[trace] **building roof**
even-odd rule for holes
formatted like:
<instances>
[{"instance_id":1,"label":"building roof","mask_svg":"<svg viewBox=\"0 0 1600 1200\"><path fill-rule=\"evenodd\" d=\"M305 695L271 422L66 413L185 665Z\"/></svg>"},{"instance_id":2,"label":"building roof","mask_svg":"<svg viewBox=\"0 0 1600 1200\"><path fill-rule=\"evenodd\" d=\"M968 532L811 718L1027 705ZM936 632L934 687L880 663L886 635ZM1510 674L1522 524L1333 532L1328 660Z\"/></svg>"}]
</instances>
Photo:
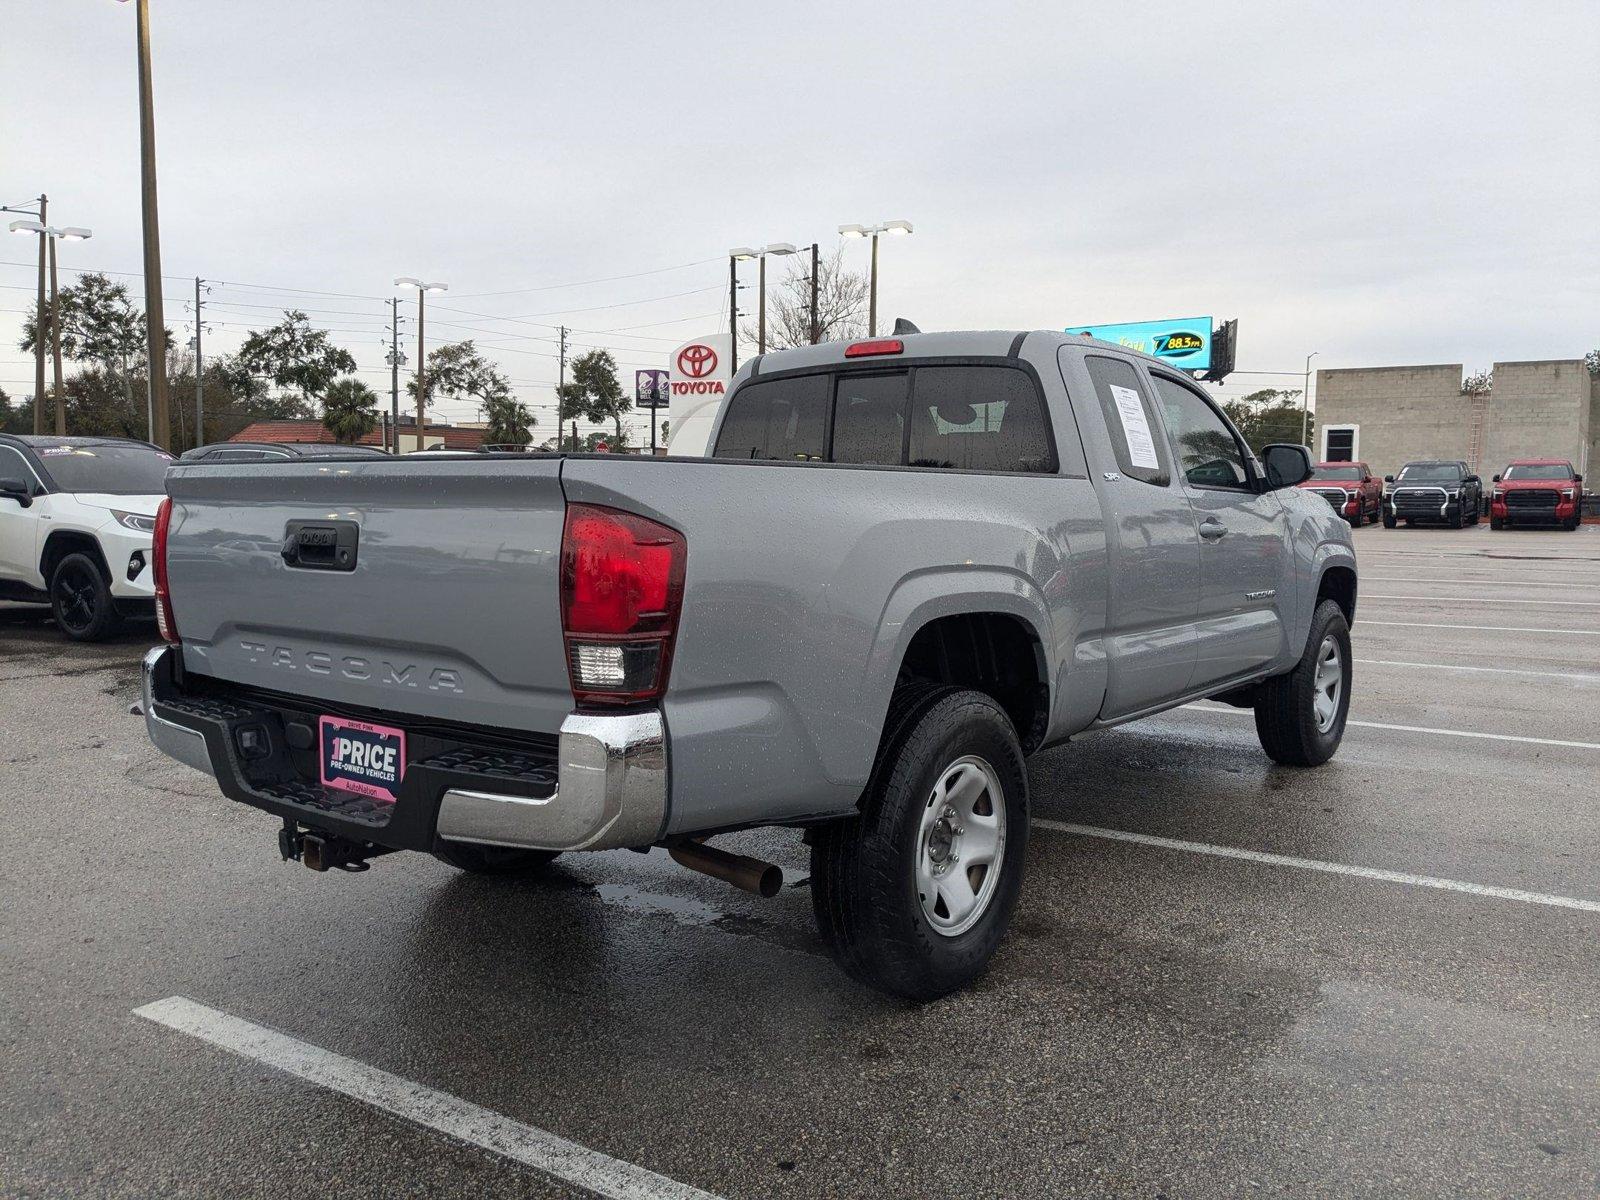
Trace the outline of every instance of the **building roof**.
<instances>
[{"instance_id":1,"label":"building roof","mask_svg":"<svg viewBox=\"0 0 1600 1200\"><path fill-rule=\"evenodd\" d=\"M307 443L336 444L335 438L318 419L270 420L254 422L228 440L235 442L254 442L284 444ZM424 438L440 438L447 449L475 450L483 443L485 430L430 424L425 427ZM382 428L376 427L355 444L366 446L382 446ZM416 425L399 425L401 436L415 436Z\"/></svg>"}]
</instances>

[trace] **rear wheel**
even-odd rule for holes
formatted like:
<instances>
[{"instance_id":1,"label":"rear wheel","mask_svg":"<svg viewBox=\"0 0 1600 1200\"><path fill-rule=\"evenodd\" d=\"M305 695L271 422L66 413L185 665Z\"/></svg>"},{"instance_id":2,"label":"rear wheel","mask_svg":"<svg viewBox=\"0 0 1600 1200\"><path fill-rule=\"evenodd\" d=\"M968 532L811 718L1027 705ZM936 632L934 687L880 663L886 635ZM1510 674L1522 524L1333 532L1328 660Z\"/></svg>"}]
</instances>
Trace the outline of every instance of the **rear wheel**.
<instances>
[{"instance_id":1,"label":"rear wheel","mask_svg":"<svg viewBox=\"0 0 1600 1200\"><path fill-rule=\"evenodd\" d=\"M510 877L519 877L539 874L559 855L560 851L550 851L474 844L438 839L432 852L437 859L461 870L475 874Z\"/></svg>"},{"instance_id":2,"label":"rear wheel","mask_svg":"<svg viewBox=\"0 0 1600 1200\"><path fill-rule=\"evenodd\" d=\"M822 939L839 964L852 978L886 992L922 1002L962 987L982 973L1002 939L1020 888L1028 830L1027 782L1022 752L1010 720L992 698L975 691L952 691L932 697L885 742L858 816L819 829L812 847L812 897Z\"/></svg>"},{"instance_id":3,"label":"rear wheel","mask_svg":"<svg viewBox=\"0 0 1600 1200\"><path fill-rule=\"evenodd\" d=\"M111 635L117 627L117 616L108 581L96 560L83 552L64 556L52 572L50 586L51 607L58 628L71 639L86 642L99 641Z\"/></svg>"},{"instance_id":4,"label":"rear wheel","mask_svg":"<svg viewBox=\"0 0 1600 1200\"><path fill-rule=\"evenodd\" d=\"M1333 600L1324 600L1317 606L1303 656L1291 672L1263 681L1257 694L1255 712L1258 735L1265 752L1279 764L1315 767L1331 758L1342 740L1350 703L1351 650L1348 626L1342 610Z\"/></svg>"}]
</instances>

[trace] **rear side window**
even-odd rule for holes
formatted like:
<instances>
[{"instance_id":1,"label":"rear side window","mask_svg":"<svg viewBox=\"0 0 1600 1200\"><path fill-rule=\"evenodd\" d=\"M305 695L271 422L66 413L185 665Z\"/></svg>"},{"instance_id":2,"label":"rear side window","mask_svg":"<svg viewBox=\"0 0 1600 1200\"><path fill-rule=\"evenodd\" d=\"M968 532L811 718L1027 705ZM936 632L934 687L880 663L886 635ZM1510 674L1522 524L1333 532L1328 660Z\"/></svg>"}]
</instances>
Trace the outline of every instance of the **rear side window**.
<instances>
[{"instance_id":1,"label":"rear side window","mask_svg":"<svg viewBox=\"0 0 1600 1200\"><path fill-rule=\"evenodd\" d=\"M1091 355L1085 359L1120 470L1127 477L1158 486L1167 486L1171 480L1166 457L1161 448L1162 436L1160 424L1135 370L1128 361Z\"/></svg>"},{"instance_id":2,"label":"rear side window","mask_svg":"<svg viewBox=\"0 0 1600 1200\"><path fill-rule=\"evenodd\" d=\"M747 384L733 396L720 431L714 456L725 458L814 461L824 458L830 377L823 375L802 375Z\"/></svg>"},{"instance_id":3,"label":"rear side window","mask_svg":"<svg viewBox=\"0 0 1600 1200\"><path fill-rule=\"evenodd\" d=\"M908 375L901 373L881 375L838 376L835 406L832 462L902 466L908 386Z\"/></svg>"},{"instance_id":4,"label":"rear side window","mask_svg":"<svg viewBox=\"0 0 1600 1200\"><path fill-rule=\"evenodd\" d=\"M1049 472L1054 466L1041 398L1031 379L1019 369L976 366L932 366L916 370L910 429L909 466L1016 472Z\"/></svg>"}]
</instances>

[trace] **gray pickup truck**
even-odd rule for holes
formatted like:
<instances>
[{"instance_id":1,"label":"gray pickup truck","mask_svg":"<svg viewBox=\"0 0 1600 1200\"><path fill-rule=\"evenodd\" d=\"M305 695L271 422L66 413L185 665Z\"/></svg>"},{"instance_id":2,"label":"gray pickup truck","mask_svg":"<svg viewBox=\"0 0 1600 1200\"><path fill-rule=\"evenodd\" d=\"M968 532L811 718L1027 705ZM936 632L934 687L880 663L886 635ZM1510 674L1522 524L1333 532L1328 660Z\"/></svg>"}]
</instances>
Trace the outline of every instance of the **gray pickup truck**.
<instances>
[{"instance_id":1,"label":"gray pickup truck","mask_svg":"<svg viewBox=\"0 0 1600 1200\"><path fill-rule=\"evenodd\" d=\"M504 876L540 872L562 851L665 847L680 863L769 895L782 879L777 868L706 843L715 834L756 826L801 827L811 851L811 891L823 940L850 975L897 995L928 999L978 975L1000 941L1021 887L1029 820L1026 755L1073 737L1210 696L1254 711L1261 744L1276 762L1314 767L1335 753L1349 706L1356 572L1349 528L1321 499L1294 488L1311 470L1304 448L1278 445L1255 457L1217 407L1180 371L1117 346L1051 332L930 333L815 346L755 358L738 372L706 458L522 455L175 464L155 533L156 592L164 645L146 658L142 709L151 738L168 755L214 776L224 795L281 818L280 852L313 867L358 870L390 850L425 850L461 869Z\"/></svg>"}]
</instances>

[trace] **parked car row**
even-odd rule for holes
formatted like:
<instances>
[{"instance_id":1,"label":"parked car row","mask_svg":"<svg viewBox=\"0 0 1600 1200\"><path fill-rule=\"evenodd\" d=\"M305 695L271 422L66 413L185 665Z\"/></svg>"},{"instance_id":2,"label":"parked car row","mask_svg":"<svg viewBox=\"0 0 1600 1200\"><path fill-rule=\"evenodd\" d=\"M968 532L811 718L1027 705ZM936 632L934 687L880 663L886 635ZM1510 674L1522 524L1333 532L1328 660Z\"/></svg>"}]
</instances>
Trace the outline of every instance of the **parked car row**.
<instances>
[{"instance_id":1,"label":"parked car row","mask_svg":"<svg viewBox=\"0 0 1600 1200\"><path fill-rule=\"evenodd\" d=\"M1462 460L1419 460L1406 463L1397 474L1378 478L1364 461L1317 463L1310 478L1299 486L1321 496L1354 527L1380 518L1385 528L1432 522L1457 529L1477 524L1487 510L1493 531L1515 526L1557 526L1570 532L1580 525L1584 477L1566 460L1547 458L1515 459L1502 474L1493 476L1493 492L1486 498L1481 478Z\"/></svg>"}]
</instances>

